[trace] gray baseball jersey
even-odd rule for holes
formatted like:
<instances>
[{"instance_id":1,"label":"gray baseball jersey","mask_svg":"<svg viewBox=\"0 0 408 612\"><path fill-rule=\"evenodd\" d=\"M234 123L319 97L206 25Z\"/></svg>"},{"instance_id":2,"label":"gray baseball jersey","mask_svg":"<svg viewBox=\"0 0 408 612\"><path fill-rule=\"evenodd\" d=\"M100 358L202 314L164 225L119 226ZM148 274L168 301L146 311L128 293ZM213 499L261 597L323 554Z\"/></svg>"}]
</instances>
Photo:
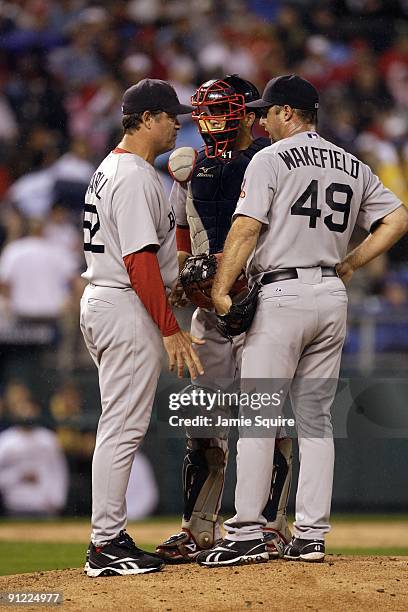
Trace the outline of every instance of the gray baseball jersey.
<instances>
[{"instance_id":1,"label":"gray baseball jersey","mask_svg":"<svg viewBox=\"0 0 408 612\"><path fill-rule=\"evenodd\" d=\"M262 287L253 324L246 336L242 360L242 386L248 378L251 387L262 391L266 383L270 392L281 390L282 379L287 379L293 410L296 417L301 465L297 490L294 532L296 537L308 540L323 540L330 527L329 521L334 463L334 450L330 409L335 392L346 328L347 296L343 282L332 272L328 277L322 267L332 267L344 259L351 234L356 223L368 231L379 220L399 207L401 203L361 161L313 132L302 132L273 144L256 154L247 168L235 215L246 215L263 223L256 247L248 264L249 273L252 278L260 278L264 272L290 268L297 273L290 279L271 282ZM236 503L236 515L225 523L228 540L249 540L261 537L266 521L263 510L267 498L275 440L270 430L264 437L241 437L238 445Z\"/></svg>"},{"instance_id":2,"label":"gray baseball jersey","mask_svg":"<svg viewBox=\"0 0 408 612\"><path fill-rule=\"evenodd\" d=\"M324 139L315 132L302 132L263 149L255 155L247 167L238 204L234 216L245 215L261 221L263 225L256 249L249 264L250 277L258 277L262 272L295 267L333 266L344 259L352 232L356 224L369 231L375 222L402 205L401 201L389 190L385 188L377 176L373 174L369 167L341 148Z\"/></svg>"},{"instance_id":3,"label":"gray baseball jersey","mask_svg":"<svg viewBox=\"0 0 408 612\"><path fill-rule=\"evenodd\" d=\"M95 545L101 545L115 538L127 524L125 496L134 455L147 430L161 367L163 345L160 331L133 289L122 257L152 245L158 246L157 256L163 281L168 291L177 282L178 266L175 239L175 215L165 196L158 176L153 167L137 155L112 152L105 159L92 177L85 199L84 232L84 248L88 267L83 276L89 281L81 300L80 324L88 350L98 369L102 411L99 422L93 459L92 494L92 540Z\"/></svg>"},{"instance_id":4,"label":"gray baseball jersey","mask_svg":"<svg viewBox=\"0 0 408 612\"><path fill-rule=\"evenodd\" d=\"M157 256L164 284L167 289L171 289L177 281L178 273L175 238L175 215L165 196L164 191L156 171L150 164L137 155L128 153L119 154L111 152L103 161L94 174L89 185L85 199L84 231L85 237L84 249L88 268L82 276L94 285L122 288L131 287L130 280L123 261L124 256L140 250L149 245L158 246Z\"/></svg>"}]
</instances>

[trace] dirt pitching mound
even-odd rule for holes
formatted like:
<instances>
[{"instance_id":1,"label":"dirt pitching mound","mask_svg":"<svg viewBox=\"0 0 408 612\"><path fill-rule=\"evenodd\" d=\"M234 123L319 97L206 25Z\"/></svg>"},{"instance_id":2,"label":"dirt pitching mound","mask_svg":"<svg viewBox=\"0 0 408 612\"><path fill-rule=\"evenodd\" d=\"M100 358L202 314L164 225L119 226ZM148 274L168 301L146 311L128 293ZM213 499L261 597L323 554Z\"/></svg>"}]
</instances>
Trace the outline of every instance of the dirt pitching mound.
<instances>
[{"instance_id":1,"label":"dirt pitching mound","mask_svg":"<svg viewBox=\"0 0 408 612\"><path fill-rule=\"evenodd\" d=\"M191 564L186 566L167 566L159 573L129 577L89 578L79 569L71 569L0 577L0 591L26 591L63 592L63 611L75 611L92 609L117 612L123 609L140 611L181 612L234 612L244 610L269 610L286 612L293 610L345 611L349 612L376 609L396 612L408 610L408 557L353 557L328 555L324 564L293 563L281 560L252 566L210 569ZM39 609L38 605L28 606L23 609L34 611Z\"/></svg>"}]
</instances>

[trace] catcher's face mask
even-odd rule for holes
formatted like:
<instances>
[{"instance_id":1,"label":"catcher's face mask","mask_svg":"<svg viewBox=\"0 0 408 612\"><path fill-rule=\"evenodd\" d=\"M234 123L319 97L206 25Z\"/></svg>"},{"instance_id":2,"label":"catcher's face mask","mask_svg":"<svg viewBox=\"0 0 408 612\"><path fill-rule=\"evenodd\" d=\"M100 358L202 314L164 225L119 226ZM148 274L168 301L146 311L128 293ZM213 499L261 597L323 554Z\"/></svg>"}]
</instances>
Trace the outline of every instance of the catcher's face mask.
<instances>
[{"instance_id":1,"label":"catcher's face mask","mask_svg":"<svg viewBox=\"0 0 408 612\"><path fill-rule=\"evenodd\" d=\"M222 80L211 80L200 86L191 99L193 110L192 115L204 140L207 157L219 157L225 152L232 149L237 137L239 122L246 114L244 96L235 92L234 88Z\"/></svg>"}]
</instances>

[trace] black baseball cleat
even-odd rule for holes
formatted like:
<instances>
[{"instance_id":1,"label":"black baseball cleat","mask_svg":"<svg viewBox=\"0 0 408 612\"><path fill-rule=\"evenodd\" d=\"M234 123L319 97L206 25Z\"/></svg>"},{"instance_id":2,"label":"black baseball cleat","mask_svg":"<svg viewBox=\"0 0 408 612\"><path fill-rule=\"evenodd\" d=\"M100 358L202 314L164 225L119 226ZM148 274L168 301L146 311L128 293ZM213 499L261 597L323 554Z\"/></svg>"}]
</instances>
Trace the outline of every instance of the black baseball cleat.
<instances>
[{"instance_id":1,"label":"black baseball cleat","mask_svg":"<svg viewBox=\"0 0 408 612\"><path fill-rule=\"evenodd\" d=\"M285 547L284 554L284 559L294 561L319 562L323 562L325 557L325 544L323 540L310 540L293 537L290 543Z\"/></svg>"},{"instance_id":2,"label":"black baseball cleat","mask_svg":"<svg viewBox=\"0 0 408 612\"><path fill-rule=\"evenodd\" d=\"M155 572L161 570L164 566L164 562L156 556L148 553L138 548L130 536L123 529L118 536L103 547L95 546L91 543L87 552L87 557L84 570L88 576L93 577L123 575L131 575Z\"/></svg>"},{"instance_id":3,"label":"black baseball cleat","mask_svg":"<svg viewBox=\"0 0 408 612\"><path fill-rule=\"evenodd\" d=\"M255 563L267 563L269 556L265 542L262 538L248 541L241 541L223 540L211 549L200 552L196 559L199 565L207 567L217 567Z\"/></svg>"}]
</instances>

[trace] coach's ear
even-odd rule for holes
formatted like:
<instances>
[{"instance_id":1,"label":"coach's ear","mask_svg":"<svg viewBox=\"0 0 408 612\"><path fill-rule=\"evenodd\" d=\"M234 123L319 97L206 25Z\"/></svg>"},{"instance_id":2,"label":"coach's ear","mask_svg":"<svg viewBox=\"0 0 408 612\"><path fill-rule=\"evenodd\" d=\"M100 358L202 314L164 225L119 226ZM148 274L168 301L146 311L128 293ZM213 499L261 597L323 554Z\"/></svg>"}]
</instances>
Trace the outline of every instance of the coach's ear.
<instances>
[{"instance_id":1,"label":"coach's ear","mask_svg":"<svg viewBox=\"0 0 408 612\"><path fill-rule=\"evenodd\" d=\"M142 122L148 130L149 129L150 129L154 119L154 115L149 110L145 110L147 111L144 111L141 117Z\"/></svg>"}]
</instances>

